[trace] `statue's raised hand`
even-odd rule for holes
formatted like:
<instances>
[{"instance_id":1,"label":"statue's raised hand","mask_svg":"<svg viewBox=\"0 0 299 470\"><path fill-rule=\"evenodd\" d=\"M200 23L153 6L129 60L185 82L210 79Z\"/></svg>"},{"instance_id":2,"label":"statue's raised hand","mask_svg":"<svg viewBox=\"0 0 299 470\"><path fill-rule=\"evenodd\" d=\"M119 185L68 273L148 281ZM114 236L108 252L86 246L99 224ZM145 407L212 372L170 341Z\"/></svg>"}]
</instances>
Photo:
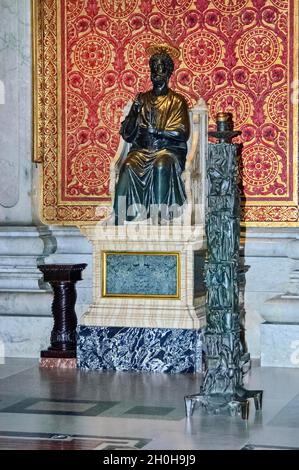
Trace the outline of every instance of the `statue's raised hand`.
<instances>
[{"instance_id":1,"label":"statue's raised hand","mask_svg":"<svg viewBox=\"0 0 299 470\"><path fill-rule=\"evenodd\" d=\"M135 114L139 114L142 108L142 104L140 98L140 92L135 98L132 105L131 111Z\"/></svg>"}]
</instances>

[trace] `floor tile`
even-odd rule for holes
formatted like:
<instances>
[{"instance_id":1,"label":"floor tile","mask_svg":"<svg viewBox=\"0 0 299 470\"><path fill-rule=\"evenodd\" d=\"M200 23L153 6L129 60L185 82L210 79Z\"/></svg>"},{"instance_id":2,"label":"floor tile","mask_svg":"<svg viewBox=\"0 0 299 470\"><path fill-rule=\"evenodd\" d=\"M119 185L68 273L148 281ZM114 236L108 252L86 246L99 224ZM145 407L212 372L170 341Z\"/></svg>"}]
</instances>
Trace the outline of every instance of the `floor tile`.
<instances>
[{"instance_id":1,"label":"floor tile","mask_svg":"<svg viewBox=\"0 0 299 470\"><path fill-rule=\"evenodd\" d=\"M290 428L299 428L299 394L285 406L280 411L268 424L270 426L274 426Z\"/></svg>"},{"instance_id":2,"label":"floor tile","mask_svg":"<svg viewBox=\"0 0 299 470\"><path fill-rule=\"evenodd\" d=\"M0 433L0 450L74 450L135 450L142 449L150 440L138 439L117 438L109 436L91 436L55 435L32 433Z\"/></svg>"},{"instance_id":3,"label":"floor tile","mask_svg":"<svg viewBox=\"0 0 299 470\"><path fill-rule=\"evenodd\" d=\"M96 416L117 404L117 402L108 402L104 401L98 402L92 402L76 400L41 400L37 398L29 398L7 407L0 409L0 413L18 413L35 414L58 415L90 416Z\"/></svg>"},{"instance_id":4,"label":"floor tile","mask_svg":"<svg viewBox=\"0 0 299 470\"><path fill-rule=\"evenodd\" d=\"M124 413L124 414L137 415L154 415L156 416L163 417L167 415L171 412L175 410L175 408L160 407L142 406L135 406Z\"/></svg>"},{"instance_id":5,"label":"floor tile","mask_svg":"<svg viewBox=\"0 0 299 470\"><path fill-rule=\"evenodd\" d=\"M0 380L6 378L19 373L33 367L37 365L38 361L35 359L28 359L8 358L2 358L0 364Z\"/></svg>"}]
</instances>

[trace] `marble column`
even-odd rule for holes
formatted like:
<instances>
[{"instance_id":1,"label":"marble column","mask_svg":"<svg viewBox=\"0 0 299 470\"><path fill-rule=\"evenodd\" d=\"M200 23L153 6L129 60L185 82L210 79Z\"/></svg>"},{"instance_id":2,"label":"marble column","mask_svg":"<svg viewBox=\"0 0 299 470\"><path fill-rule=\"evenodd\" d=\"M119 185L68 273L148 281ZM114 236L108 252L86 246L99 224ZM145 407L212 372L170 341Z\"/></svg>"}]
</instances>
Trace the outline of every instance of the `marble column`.
<instances>
[{"instance_id":1,"label":"marble column","mask_svg":"<svg viewBox=\"0 0 299 470\"><path fill-rule=\"evenodd\" d=\"M0 219L2 224L17 225L28 225L32 224L31 209L31 82L31 51L30 28L30 0L0 0L0 77L2 92L0 98L0 138L1 142L0 159Z\"/></svg>"}]
</instances>

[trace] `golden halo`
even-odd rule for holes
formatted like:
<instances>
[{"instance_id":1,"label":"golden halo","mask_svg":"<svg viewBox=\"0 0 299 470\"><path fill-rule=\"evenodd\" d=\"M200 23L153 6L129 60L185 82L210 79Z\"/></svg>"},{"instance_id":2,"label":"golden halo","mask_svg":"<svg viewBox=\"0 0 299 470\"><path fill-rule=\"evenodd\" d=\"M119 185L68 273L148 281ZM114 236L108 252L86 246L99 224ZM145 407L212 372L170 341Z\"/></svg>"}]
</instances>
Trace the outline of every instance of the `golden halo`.
<instances>
[{"instance_id":1,"label":"golden halo","mask_svg":"<svg viewBox=\"0 0 299 470\"><path fill-rule=\"evenodd\" d=\"M159 44L155 43L148 46L145 50L145 51L149 57L155 54L167 53L173 60L178 59L180 55L180 53L179 49L166 43Z\"/></svg>"}]
</instances>

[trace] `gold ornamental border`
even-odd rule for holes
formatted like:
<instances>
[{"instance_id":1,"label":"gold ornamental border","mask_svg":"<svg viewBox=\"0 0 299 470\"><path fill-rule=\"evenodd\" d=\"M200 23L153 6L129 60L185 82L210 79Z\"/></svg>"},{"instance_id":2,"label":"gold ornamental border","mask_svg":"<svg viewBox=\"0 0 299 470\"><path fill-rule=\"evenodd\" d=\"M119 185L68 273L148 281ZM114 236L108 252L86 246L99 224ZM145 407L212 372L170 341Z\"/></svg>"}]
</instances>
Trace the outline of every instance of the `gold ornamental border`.
<instances>
[{"instance_id":1,"label":"gold ornamental border","mask_svg":"<svg viewBox=\"0 0 299 470\"><path fill-rule=\"evenodd\" d=\"M180 252L165 252L143 251L102 251L101 257L101 261L102 297L107 298L136 298L151 299L180 300L181 282L180 277L181 273L180 266ZM134 255L141 256L176 256L176 293L172 295L166 294L111 294L107 293L107 257L110 255L117 255L130 256Z\"/></svg>"},{"instance_id":2,"label":"gold ornamental border","mask_svg":"<svg viewBox=\"0 0 299 470\"><path fill-rule=\"evenodd\" d=\"M44 90L43 83L44 45L44 28L43 21L44 17L43 12L43 6L41 1L31 0L31 12L32 34L32 83L33 87L32 102L32 107L33 121L32 125L33 143L32 153L33 157L33 162L38 163L43 163L43 150L44 146L43 137L44 107L42 100L43 88Z\"/></svg>"},{"instance_id":3,"label":"gold ornamental border","mask_svg":"<svg viewBox=\"0 0 299 470\"><path fill-rule=\"evenodd\" d=\"M62 0L31 0L32 18L32 50L33 60L32 71L33 93L32 103L33 113L33 162L42 166L40 173L40 218L45 224L68 225L78 225L95 224L109 213L109 203L101 202L97 205L76 203L60 204L58 198L61 183L59 152L59 59L58 54L61 44L59 14ZM298 208L298 88L298 45L299 23L299 2L294 0L294 18L289 17L288 39L290 43L291 24L293 20L294 46L288 53L292 54L293 70L293 90L289 88L289 94L294 93L293 112L293 149L287 149L292 153L293 161L292 168L293 192L294 196L293 201L282 201L274 202L266 201L245 203L241 211L254 221L241 222L243 227L294 227L299 226ZM258 218L265 219L258 222Z\"/></svg>"}]
</instances>

